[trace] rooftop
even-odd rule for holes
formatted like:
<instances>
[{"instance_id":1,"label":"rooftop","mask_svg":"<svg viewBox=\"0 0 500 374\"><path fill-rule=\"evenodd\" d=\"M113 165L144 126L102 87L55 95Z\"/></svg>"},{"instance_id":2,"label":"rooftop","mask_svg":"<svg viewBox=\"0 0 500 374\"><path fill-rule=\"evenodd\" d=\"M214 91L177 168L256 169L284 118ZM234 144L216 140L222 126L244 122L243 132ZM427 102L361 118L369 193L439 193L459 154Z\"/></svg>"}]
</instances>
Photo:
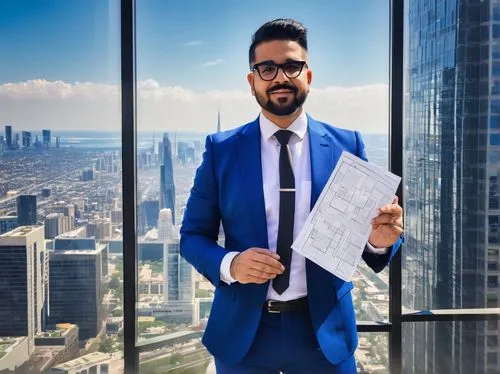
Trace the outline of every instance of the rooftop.
<instances>
[{"instance_id":1,"label":"rooftop","mask_svg":"<svg viewBox=\"0 0 500 374\"><path fill-rule=\"evenodd\" d=\"M28 338L26 337L0 337L0 357L6 354L11 351L19 344L24 340Z\"/></svg>"},{"instance_id":2,"label":"rooftop","mask_svg":"<svg viewBox=\"0 0 500 374\"><path fill-rule=\"evenodd\" d=\"M42 228L44 227L42 226L22 226L1 235L0 234L0 238L10 238L25 237L29 234L37 229Z\"/></svg>"},{"instance_id":3,"label":"rooftop","mask_svg":"<svg viewBox=\"0 0 500 374\"><path fill-rule=\"evenodd\" d=\"M101 352L95 352L80 357L62 364L55 366L54 369L67 370L73 369L78 370L78 368L87 366L89 365L103 363L110 360L111 358L109 355Z\"/></svg>"}]
</instances>

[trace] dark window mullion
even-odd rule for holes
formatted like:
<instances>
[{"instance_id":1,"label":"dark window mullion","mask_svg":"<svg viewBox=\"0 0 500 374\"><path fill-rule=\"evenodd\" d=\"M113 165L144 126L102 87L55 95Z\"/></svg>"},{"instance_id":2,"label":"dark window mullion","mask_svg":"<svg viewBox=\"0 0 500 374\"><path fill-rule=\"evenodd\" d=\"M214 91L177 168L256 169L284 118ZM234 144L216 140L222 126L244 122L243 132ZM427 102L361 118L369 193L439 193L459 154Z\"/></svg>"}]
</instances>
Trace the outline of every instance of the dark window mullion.
<instances>
[{"instance_id":1,"label":"dark window mullion","mask_svg":"<svg viewBox=\"0 0 500 374\"><path fill-rule=\"evenodd\" d=\"M403 63L404 39L403 35L404 27L404 0L390 0L390 17L391 21L390 28L390 94L389 157L390 172L403 177ZM402 373L402 329L401 320L402 298L402 287L401 250L392 258L389 274L389 316L392 324L389 335L389 361L391 374ZM397 193L401 205L403 205L403 179Z\"/></svg>"},{"instance_id":2,"label":"dark window mullion","mask_svg":"<svg viewBox=\"0 0 500 374\"><path fill-rule=\"evenodd\" d=\"M135 346L136 340L136 214L136 123L136 74L135 33L135 0L121 0L121 90L122 122L122 181L123 217L123 268L124 334L124 373L129 374L137 374L139 370L139 360L138 351Z\"/></svg>"}]
</instances>

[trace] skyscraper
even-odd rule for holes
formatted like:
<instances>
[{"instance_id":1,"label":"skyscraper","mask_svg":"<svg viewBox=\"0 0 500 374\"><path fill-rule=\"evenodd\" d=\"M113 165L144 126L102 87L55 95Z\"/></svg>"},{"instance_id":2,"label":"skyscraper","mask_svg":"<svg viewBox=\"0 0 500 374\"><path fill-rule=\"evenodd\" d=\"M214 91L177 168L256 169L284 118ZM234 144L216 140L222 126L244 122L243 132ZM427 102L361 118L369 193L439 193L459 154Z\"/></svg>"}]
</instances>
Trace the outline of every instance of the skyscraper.
<instances>
[{"instance_id":1,"label":"skyscraper","mask_svg":"<svg viewBox=\"0 0 500 374\"><path fill-rule=\"evenodd\" d=\"M499 224L500 193L498 183L500 171L500 27L500 2L491 0L461 0L443 1L409 0L408 21L407 68L404 159L406 208L405 213L406 242L403 260L403 306L412 309L449 309L499 307L498 267L500 243ZM405 373L455 373L472 374L500 372L498 341L498 327L483 321L473 322L448 322L416 323L404 325L403 342L403 364Z\"/></svg>"},{"instance_id":2,"label":"skyscraper","mask_svg":"<svg viewBox=\"0 0 500 374\"><path fill-rule=\"evenodd\" d=\"M20 226L31 225L35 225L37 222L37 195L21 195L17 197L17 210L18 222Z\"/></svg>"},{"instance_id":3,"label":"skyscraper","mask_svg":"<svg viewBox=\"0 0 500 374\"><path fill-rule=\"evenodd\" d=\"M160 169L160 209L166 208L171 210L172 214L172 222L175 226L175 189L173 177L173 166L172 155L173 155L171 143L166 132L163 137L163 143L162 141L163 151L163 163Z\"/></svg>"},{"instance_id":4,"label":"skyscraper","mask_svg":"<svg viewBox=\"0 0 500 374\"><path fill-rule=\"evenodd\" d=\"M159 214L159 200L145 200L140 202L138 217L139 235L144 235L148 231L156 226Z\"/></svg>"},{"instance_id":5,"label":"skyscraper","mask_svg":"<svg viewBox=\"0 0 500 374\"><path fill-rule=\"evenodd\" d=\"M29 148L31 145L31 140L32 136L31 132L26 131L22 131L22 146L26 148Z\"/></svg>"},{"instance_id":6,"label":"skyscraper","mask_svg":"<svg viewBox=\"0 0 500 374\"><path fill-rule=\"evenodd\" d=\"M47 269L44 263L45 246L43 226L23 226L0 236L0 295L0 336L28 336L28 353L32 353L34 349L34 335L43 331L45 323L45 315L44 308L47 296L44 284Z\"/></svg>"},{"instance_id":7,"label":"skyscraper","mask_svg":"<svg viewBox=\"0 0 500 374\"><path fill-rule=\"evenodd\" d=\"M221 127L220 112L220 108L218 108L217 117L217 133L221 132Z\"/></svg>"},{"instance_id":8,"label":"skyscraper","mask_svg":"<svg viewBox=\"0 0 500 374\"><path fill-rule=\"evenodd\" d=\"M192 302L194 298L194 285L193 268L180 254L180 246L178 240L171 240L167 242L167 291L168 291L167 298L168 301L179 301Z\"/></svg>"},{"instance_id":9,"label":"skyscraper","mask_svg":"<svg viewBox=\"0 0 500 374\"><path fill-rule=\"evenodd\" d=\"M12 126L8 125L6 125L5 128L6 141L7 149L11 149L13 146L12 130Z\"/></svg>"},{"instance_id":10,"label":"skyscraper","mask_svg":"<svg viewBox=\"0 0 500 374\"><path fill-rule=\"evenodd\" d=\"M51 213L46 216L44 224L45 228L45 239L53 239L57 236L65 232L65 216L61 213Z\"/></svg>"},{"instance_id":11,"label":"skyscraper","mask_svg":"<svg viewBox=\"0 0 500 374\"><path fill-rule=\"evenodd\" d=\"M159 214L158 223L158 240L163 243L163 263L164 285L163 289L164 291L164 301L168 303L169 297L169 274L168 263L169 259L168 250L168 241L172 239L172 212L168 209L162 209Z\"/></svg>"},{"instance_id":12,"label":"skyscraper","mask_svg":"<svg viewBox=\"0 0 500 374\"><path fill-rule=\"evenodd\" d=\"M0 216L0 234L3 234L14 229L19 226L18 225L18 217L16 216Z\"/></svg>"},{"instance_id":13,"label":"skyscraper","mask_svg":"<svg viewBox=\"0 0 500 374\"><path fill-rule=\"evenodd\" d=\"M58 250L50 251L50 258L49 262L50 276L49 298L50 302L50 324L67 322L77 324L79 328L80 340L86 340L96 336L101 328L103 316L102 307L102 247L97 245L96 249L76 250Z\"/></svg>"},{"instance_id":14,"label":"skyscraper","mask_svg":"<svg viewBox=\"0 0 500 374\"><path fill-rule=\"evenodd\" d=\"M51 143L51 131L49 130L43 129L45 130L42 130L43 143L44 147L49 147Z\"/></svg>"},{"instance_id":15,"label":"skyscraper","mask_svg":"<svg viewBox=\"0 0 500 374\"><path fill-rule=\"evenodd\" d=\"M170 210L171 209L163 209L159 212L158 225L158 238L160 241L164 241L164 242L169 240L172 239L172 214Z\"/></svg>"}]
</instances>

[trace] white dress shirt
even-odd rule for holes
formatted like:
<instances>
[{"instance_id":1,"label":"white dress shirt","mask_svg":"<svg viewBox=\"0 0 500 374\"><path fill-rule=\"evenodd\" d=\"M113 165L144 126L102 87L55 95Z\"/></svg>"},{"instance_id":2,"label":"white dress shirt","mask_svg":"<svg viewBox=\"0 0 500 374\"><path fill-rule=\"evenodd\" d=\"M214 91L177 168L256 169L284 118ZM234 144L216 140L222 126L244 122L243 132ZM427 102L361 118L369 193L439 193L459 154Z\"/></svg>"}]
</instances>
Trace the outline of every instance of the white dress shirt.
<instances>
[{"instance_id":1,"label":"white dress shirt","mask_svg":"<svg viewBox=\"0 0 500 374\"><path fill-rule=\"evenodd\" d=\"M276 252L279 217L280 186L279 171L279 164L280 144L274 136L275 132L282 129L261 114L259 118L261 137L261 159L263 182L263 187L267 225L269 250ZM304 112L286 129L293 132L288 144L289 153L295 179L295 199L294 230L293 239L295 240L303 226L310 212L311 186L310 155L306 113ZM281 295L275 292L270 281L267 295L267 299L286 301L303 297L307 295L307 286L305 258L297 252L293 251L291 262L289 287ZM233 259L240 252L229 252L222 260L220 271L221 280L229 284L237 281L230 275L230 266ZM386 252L386 248L380 249L367 245L368 250L382 254Z\"/></svg>"}]
</instances>

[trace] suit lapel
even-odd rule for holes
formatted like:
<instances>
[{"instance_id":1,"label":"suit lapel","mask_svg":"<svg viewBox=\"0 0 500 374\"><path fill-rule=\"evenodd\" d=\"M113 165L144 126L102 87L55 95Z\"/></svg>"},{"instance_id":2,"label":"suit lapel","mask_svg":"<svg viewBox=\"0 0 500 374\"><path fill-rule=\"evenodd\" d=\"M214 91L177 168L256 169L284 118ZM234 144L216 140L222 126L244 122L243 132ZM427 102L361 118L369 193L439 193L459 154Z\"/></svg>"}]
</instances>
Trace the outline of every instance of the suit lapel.
<instances>
[{"instance_id":1,"label":"suit lapel","mask_svg":"<svg viewBox=\"0 0 500 374\"><path fill-rule=\"evenodd\" d=\"M312 209L330 176L334 166L338 160L341 153L340 148L332 137L328 135L323 125L308 116L309 144L310 149L311 175L312 184L311 189L311 201L310 208Z\"/></svg>"},{"instance_id":2,"label":"suit lapel","mask_svg":"<svg viewBox=\"0 0 500 374\"><path fill-rule=\"evenodd\" d=\"M258 117L256 120L244 128L238 135L237 140L238 156L240 169L241 181L240 185L245 192L245 203L254 226L257 242L255 245L264 248L269 248L268 242L267 225L263 188L263 181L261 159L261 136Z\"/></svg>"},{"instance_id":3,"label":"suit lapel","mask_svg":"<svg viewBox=\"0 0 500 374\"><path fill-rule=\"evenodd\" d=\"M333 137L326 131L325 126L308 116L308 122L311 168L311 178L312 182L311 189L311 200L310 209L312 210L328 180L341 154L341 148ZM308 288L308 293L310 297L310 302L321 300L322 295L320 290L328 289L333 279L328 272L308 259L306 259L306 272Z\"/></svg>"}]
</instances>

